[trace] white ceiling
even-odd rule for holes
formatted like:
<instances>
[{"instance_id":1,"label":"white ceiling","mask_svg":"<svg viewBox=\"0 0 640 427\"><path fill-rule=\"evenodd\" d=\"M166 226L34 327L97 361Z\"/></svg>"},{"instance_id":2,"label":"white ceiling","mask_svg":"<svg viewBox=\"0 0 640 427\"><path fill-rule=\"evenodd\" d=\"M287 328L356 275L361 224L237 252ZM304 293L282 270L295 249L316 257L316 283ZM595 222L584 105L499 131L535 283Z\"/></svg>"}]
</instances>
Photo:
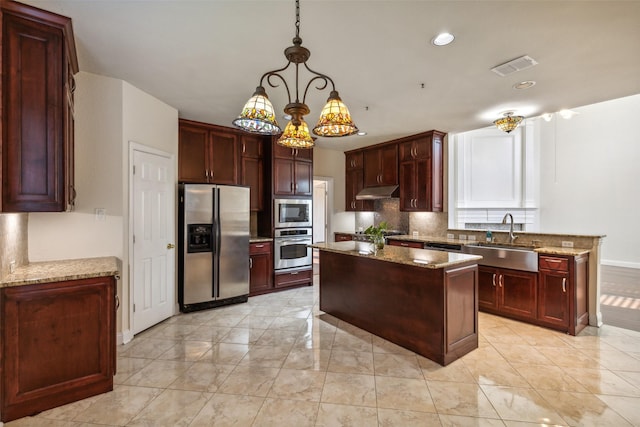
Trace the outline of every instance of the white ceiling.
<instances>
[{"instance_id":1,"label":"white ceiling","mask_svg":"<svg viewBox=\"0 0 640 427\"><path fill-rule=\"evenodd\" d=\"M301 0L301 38L311 53L308 66L333 78L358 127L369 135L317 140L317 146L341 150L356 148L432 129L459 132L485 127L508 109L529 118L542 114L640 93L640 1L407 1ZM124 80L178 109L181 118L229 126L255 89L263 73L287 65L282 51L293 43L295 15L294 0L282 0L22 0L28 3L72 18L81 70ZM489 69L523 55L533 56L539 65L502 78ZM306 120L313 126L329 92L311 89L306 99L312 111ZM440 31L454 32L456 40L447 47L434 47L429 41ZM287 104L285 89L265 87L278 112ZM529 90L515 90L511 86L523 80L534 80L538 83ZM301 73L302 86L311 76ZM293 86L293 75L287 74L288 84Z\"/></svg>"}]
</instances>

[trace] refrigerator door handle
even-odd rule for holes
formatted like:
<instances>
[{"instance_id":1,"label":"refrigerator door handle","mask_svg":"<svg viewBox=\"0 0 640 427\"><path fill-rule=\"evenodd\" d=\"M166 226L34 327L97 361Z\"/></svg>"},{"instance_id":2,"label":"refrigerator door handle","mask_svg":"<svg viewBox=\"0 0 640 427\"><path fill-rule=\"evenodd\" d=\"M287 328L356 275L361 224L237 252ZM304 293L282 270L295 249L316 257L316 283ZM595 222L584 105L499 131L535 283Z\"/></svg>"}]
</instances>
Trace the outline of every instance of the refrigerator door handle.
<instances>
[{"instance_id":1,"label":"refrigerator door handle","mask_svg":"<svg viewBox=\"0 0 640 427\"><path fill-rule=\"evenodd\" d=\"M216 187L213 188L214 195L213 199L214 203L213 210L213 214L215 233L215 247L213 253L213 297L217 299L220 295L219 273L220 265L221 232L220 217L220 189Z\"/></svg>"}]
</instances>

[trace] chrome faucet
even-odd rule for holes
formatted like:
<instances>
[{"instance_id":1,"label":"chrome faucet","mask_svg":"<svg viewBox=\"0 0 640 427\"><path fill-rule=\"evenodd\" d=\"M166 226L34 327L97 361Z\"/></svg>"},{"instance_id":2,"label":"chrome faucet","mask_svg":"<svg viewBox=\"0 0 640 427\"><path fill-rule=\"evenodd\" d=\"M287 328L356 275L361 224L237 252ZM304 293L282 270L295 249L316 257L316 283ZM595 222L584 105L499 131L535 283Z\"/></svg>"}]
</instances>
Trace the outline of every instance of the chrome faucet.
<instances>
[{"instance_id":1,"label":"chrome faucet","mask_svg":"<svg viewBox=\"0 0 640 427\"><path fill-rule=\"evenodd\" d=\"M514 234L514 232L513 228L514 222L513 217L511 213L506 213L502 220L502 224L506 224L507 222L507 218L511 219L510 220L509 241L509 243L514 243L514 241L519 237Z\"/></svg>"}]
</instances>

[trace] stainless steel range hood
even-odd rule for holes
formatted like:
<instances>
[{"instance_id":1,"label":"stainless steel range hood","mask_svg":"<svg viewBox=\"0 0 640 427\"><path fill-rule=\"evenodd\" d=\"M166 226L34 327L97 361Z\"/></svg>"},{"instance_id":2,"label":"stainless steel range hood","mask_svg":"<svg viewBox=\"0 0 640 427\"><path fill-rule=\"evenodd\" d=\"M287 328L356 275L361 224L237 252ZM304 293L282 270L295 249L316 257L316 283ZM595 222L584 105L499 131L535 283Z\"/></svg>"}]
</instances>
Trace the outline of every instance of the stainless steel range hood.
<instances>
[{"instance_id":1,"label":"stainless steel range hood","mask_svg":"<svg viewBox=\"0 0 640 427\"><path fill-rule=\"evenodd\" d=\"M370 187L362 189L356 196L356 200L372 200L394 198L399 198L399 185L391 185L393 186Z\"/></svg>"}]
</instances>

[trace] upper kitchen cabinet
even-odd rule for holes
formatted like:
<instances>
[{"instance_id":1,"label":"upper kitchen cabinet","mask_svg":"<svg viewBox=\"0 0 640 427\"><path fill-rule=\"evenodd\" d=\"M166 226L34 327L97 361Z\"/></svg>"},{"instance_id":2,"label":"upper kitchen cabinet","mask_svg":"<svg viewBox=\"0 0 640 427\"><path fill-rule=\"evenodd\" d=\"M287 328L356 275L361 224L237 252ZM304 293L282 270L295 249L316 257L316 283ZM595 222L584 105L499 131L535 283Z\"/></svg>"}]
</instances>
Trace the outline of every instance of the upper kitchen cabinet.
<instances>
[{"instance_id":1,"label":"upper kitchen cabinet","mask_svg":"<svg viewBox=\"0 0 640 427\"><path fill-rule=\"evenodd\" d=\"M247 134L240 137L241 145L240 165L241 173L241 184L250 187L250 211L261 211L264 205L263 170L263 137L258 135L251 135Z\"/></svg>"},{"instance_id":2,"label":"upper kitchen cabinet","mask_svg":"<svg viewBox=\"0 0 640 427\"><path fill-rule=\"evenodd\" d=\"M195 183L238 184L238 175L237 171L238 159L238 137L236 133L217 126L185 120L179 120L179 181Z\"/></svg>"},{"instance_id":3,"label":"upper kitchen cabinet","mask_svg":"<svg viewBox=\"0 0 640 427\"><path fill-rule=\"evenodd\" d=\"M279 196L312 196L313 188L313 149L294 149L280 146L274 141L272 144L273 162L273 194Z\"/></svg>"},{"instance_id":4,"label":"upper kitchen cabinet","mask_svg":"<svg viewBox=\"0 0 640 427\"><path fill-rule=\"evenodd\" d=\"M356 195L364 188L364 155L362 150L353 151L345 153L346 158L345 189L345 211L374 211L374 200L357 200Z\"/></svg>"},{"instance_id":5,"label":"upper kitchen cabinet","mask_svg":"<svg viewBox=\"0 0 640 427\"><path fill-rule=\"evenodd\" d=\"M398 147L396 143L391 143L363 150L364 176L364 187L374 187L381 186L398 185Z\"/></svg>"},{"instance_id":6,"label":"upper kitchen cabinet","mask_svg":"<svg viewBox=\"0 0 640 427\"><path fill-rule=\"evenodd\" d=\"M433 130L422 134L413 136L399 143L400 173L400 211L423 211L442 212L443 208L443 140L445 133Z\"/></svg>"},{"instance_id":7,"label":"upper kitchen cabinet","mask_svg":"<svg viewBox=\"0 0 640 427\"><path fill-rule=\"evenodd\" d=\"M0 7L2 27L2 167L1 212L56 212L73 209L75 195L73 176L73 119L73 93L75 86L73 75L78 72L78 67L71 19L26 5L10 1L2 1Z\"/></svg>"}]
</instances>

